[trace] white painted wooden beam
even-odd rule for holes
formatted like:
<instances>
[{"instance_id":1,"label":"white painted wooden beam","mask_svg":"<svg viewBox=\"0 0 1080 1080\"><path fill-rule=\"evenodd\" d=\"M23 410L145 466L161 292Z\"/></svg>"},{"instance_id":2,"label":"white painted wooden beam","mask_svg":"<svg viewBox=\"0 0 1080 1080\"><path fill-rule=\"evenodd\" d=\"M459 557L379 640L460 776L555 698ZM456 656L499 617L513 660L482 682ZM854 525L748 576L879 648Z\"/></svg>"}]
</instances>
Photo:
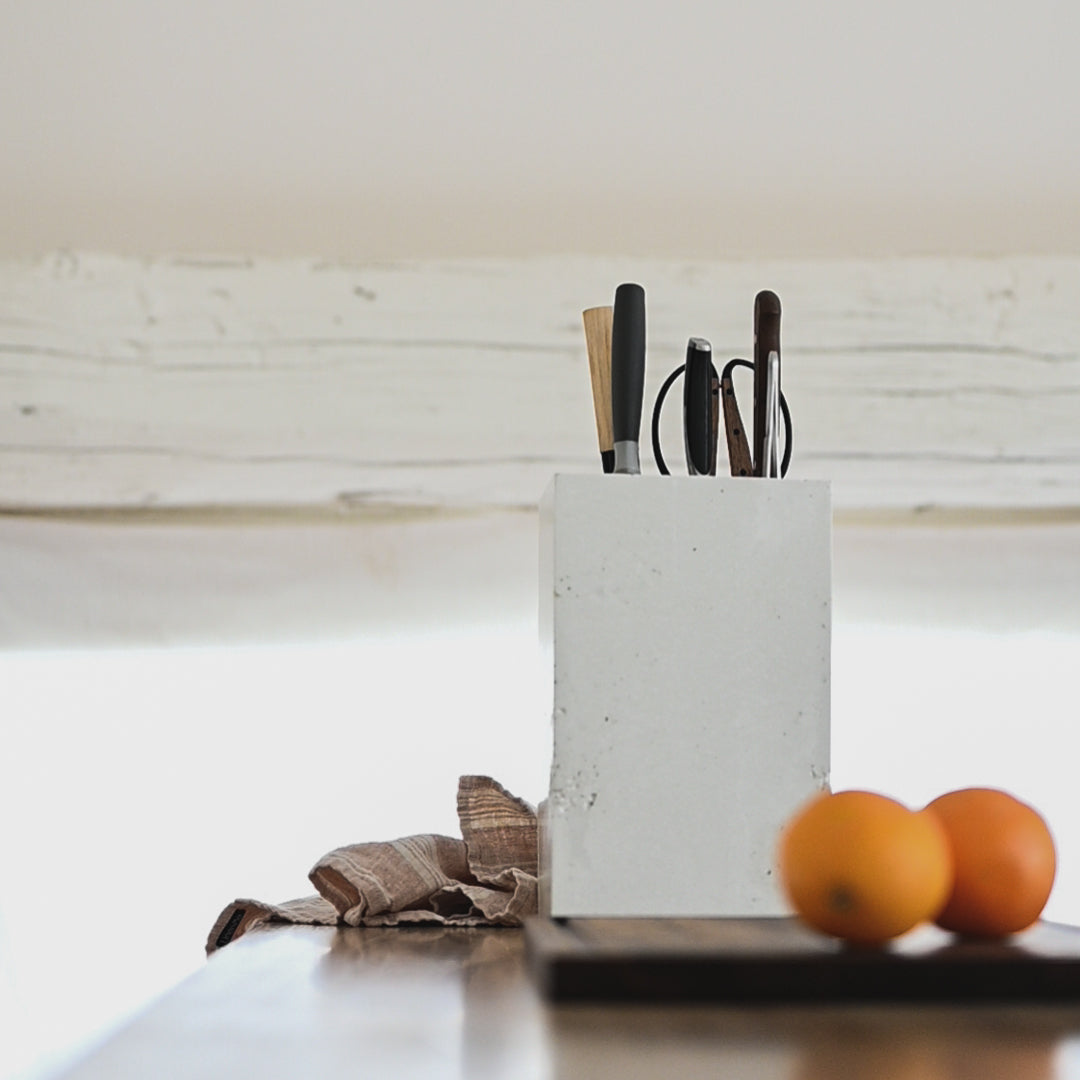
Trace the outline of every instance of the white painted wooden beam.
<instances>
[{"instance_id":1,"label":"white painted wooden beam","mask_svg":"<svg viewBox=\"0 0 1080 1080\"><path fill-rule=\"evenodd\" d=\"M0 262L0 507L15 508L278 505L291 508L385 504L442 508L534 506L552 472L599 469L580 311L608 301L620 280L640 280L648 291L650 340L647 411L664 376L680 362L688 335L708 337L718 358L750 353L754 292L772 287L784 301L784 384L796 424L792 476L833 479L835 505L841 509L937 507L1080 506L1080 258L930 259L712 263L575 257L378 264L237 259L131 258L61 253L39 262ZM666 451L682 467L676 393L663 426Z\"/></svg>"}]
</instances>

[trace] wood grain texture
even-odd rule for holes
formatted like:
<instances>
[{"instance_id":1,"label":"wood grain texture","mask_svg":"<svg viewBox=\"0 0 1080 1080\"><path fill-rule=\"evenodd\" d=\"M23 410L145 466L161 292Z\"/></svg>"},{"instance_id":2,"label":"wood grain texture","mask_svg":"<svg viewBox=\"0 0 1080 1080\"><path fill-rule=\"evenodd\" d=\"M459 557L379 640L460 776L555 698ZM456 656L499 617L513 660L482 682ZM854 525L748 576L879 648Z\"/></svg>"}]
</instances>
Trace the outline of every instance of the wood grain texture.
<instances>
[{"instance_id":1,"label":"wood grain texture","mask_svg":"<svg viewBox=\"0 0 1080 1080\"><path fill-rule=\"evenodd\" d=\"M753 464L745 427L734 391L733 380L730 376L720 380L720 394L725 424L725 438L727 446L729 471L731 476L750 476L753 472Z\"/></svg>"},{"instance_id":2,"label":"wood grain texture","mask_svg":"<svg viewBox=\"0 0 1080 1080\"><path fill-rule=\"evenodd\" d=\"M222 1080L256 1076L268 1080L332 1079L361 1076L449 1080L638 1080L660 1076L754 1080L771 1076L816 1080L848 1080L852 1078L993 1076L999 1080L1058 1080L1075 1074L1080 1021L1075 1008L983 1005L977 1008L873 1005L752 1006L544 1005L527 977L520 930L340 930L318 927L282 927L253 933L217 953L208 966L165 997L63 1076L68 1080Z\"/></svg>"},{"instance_id":3,"label":"wood grain texture","mask_svg":"<svg viewBox=\"0 0 1080 1080\"><path fill-rule=\"evenodd\" d=\"M588 357L593 402L599 448L606 467L607 456L613 454L614 440L612 426L611 387L611 348L613 321L613 306L604 306L585 309L582 314Z\"/></svg>"},{"instance_id":4,"label":"wood grain texture","mask_svg":"<svg viewBox=\"0 0 1080 1080\"><path fill-rule=\"evenodd\" d=\"M791 476L832 478L839 509L941 506L1052 507L1080 504L1080 258L930 259L715 263L565 257L382 264L234 259L130 258L59 253L38 262L0 262L0 507L250 505L533 506L554 471L594 471L598 465L580 312L610 295L613 283L630 277L648 284L650 348L645 407L682 354L688 333L709 337L717 358L746 354L751 344L753 294L772 287L784 301L784 386L794 417L796 451ZM677 410L669 410L663 442L681 459Z\"/></svg>"}]
</instances>

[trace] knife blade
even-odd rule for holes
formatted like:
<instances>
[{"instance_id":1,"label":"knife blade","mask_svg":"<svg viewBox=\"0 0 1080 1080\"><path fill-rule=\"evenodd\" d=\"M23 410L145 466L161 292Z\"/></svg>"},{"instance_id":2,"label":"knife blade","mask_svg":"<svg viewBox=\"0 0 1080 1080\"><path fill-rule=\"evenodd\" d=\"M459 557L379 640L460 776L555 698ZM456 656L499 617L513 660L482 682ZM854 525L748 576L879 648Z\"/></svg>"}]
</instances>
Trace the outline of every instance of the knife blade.
<instances>
[{"instance_id":1,"label":"knife blade","mask_svg":"<svg viewBox=\"0 0 1080 1080\"><path fill-rule=\"evenodd\" d=\"M775 351L770 351L766 364L766 396L764 455L764 463L761 474L763 477L776 478L780 476L779 439L780 417L779 392L779 354Z\"/></svg>"}]
</instances>

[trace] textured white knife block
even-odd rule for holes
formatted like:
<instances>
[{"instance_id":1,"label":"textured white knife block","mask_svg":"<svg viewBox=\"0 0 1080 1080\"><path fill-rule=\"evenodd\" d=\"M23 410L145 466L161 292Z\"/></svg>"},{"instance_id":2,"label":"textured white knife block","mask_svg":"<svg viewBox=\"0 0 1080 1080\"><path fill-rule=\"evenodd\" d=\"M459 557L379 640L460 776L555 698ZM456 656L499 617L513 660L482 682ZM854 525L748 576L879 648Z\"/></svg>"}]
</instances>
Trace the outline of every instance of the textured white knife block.
<instances>
[{"instance_id":1,"label":"textured white knife block","mask_svg":"<svg viewBox=\"0 0 1080 1080\"><path fill-rule=\"evenodd\" d=\"M541 501L540 633L553 677L553 754L549 793L541 813L541 912L554 917L771 915L786 911L775 879L774 862L778 830L796 807L828 783L831 619L831 504L827 482L741 478L557 475Z\"/></svg>"}]
</instances>

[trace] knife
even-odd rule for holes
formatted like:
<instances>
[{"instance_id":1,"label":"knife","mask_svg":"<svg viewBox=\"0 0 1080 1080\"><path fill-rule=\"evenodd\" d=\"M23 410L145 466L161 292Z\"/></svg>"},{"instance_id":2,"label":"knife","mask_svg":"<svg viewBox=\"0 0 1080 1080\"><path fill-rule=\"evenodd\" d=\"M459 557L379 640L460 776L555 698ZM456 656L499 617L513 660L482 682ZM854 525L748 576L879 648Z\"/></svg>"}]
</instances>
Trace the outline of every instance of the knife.
<instances>
[{"instance_id":1,"label":"knife","mask_svg":"<svg viewBox=\"0 0 1080 1080\"><path fill-rule=\"evenodd\" d=\"M639 440L644 387L646 344L645 291L639 284L625 283L616 288L612 320L611 371L612 424L614 458L614 473L619 474L640 474Z\"/></svg>"},{"instance_id":2,"label":"knife","mask_svg":"<svg viewBox=\"0 0 1080 1080\"><path fill-rule=\"evenodd\" d=\"M720 385L720 392L725 424L725 432L731 476L753 476L752 458L745 429L734 388L732 373L736 366L753 367L744 360L733 360L726 365L721 376Z\"/></svg>"},{"instance_id":3,"label":"knife","mask_svg":"<svg viewBox=\"0 0 1080 1080\"><path fill-rule=\"evenodd\" d=\"M612 324L613 310L611 306L586 309L582 314L587 347L597 433L603 469L605 473L613 473L614 465L613 435L612 430L611 362Z\"/></svg>"},{"instance_id":4,"label":"knife","mask_svg":"<svg viewBox=\"0 0 1080 1080\"><path fill-rule=\"evenodd\" d=\"M684 438L686 459L690 475L715 475L717 458L717 404L718 386L712 361L711 344L705 339L693 337L688 340L684 377Z\"/></svg>"},{"instance_id":5,"label":"knife","mask_svg":"<svg viewBox=\"0 0 1080 1080\"><path fill-rule=\"evenodd\" d=\"M780 326L781 308L779 299L774 292L766 290L758 293L754 304L754 380L753 411L754 425L753 454L754 476L765 476L766 454L767 399L770 368L769 355L775 352L775 388L778 396L780 387Z\"/></svg>"}]
</instances>

